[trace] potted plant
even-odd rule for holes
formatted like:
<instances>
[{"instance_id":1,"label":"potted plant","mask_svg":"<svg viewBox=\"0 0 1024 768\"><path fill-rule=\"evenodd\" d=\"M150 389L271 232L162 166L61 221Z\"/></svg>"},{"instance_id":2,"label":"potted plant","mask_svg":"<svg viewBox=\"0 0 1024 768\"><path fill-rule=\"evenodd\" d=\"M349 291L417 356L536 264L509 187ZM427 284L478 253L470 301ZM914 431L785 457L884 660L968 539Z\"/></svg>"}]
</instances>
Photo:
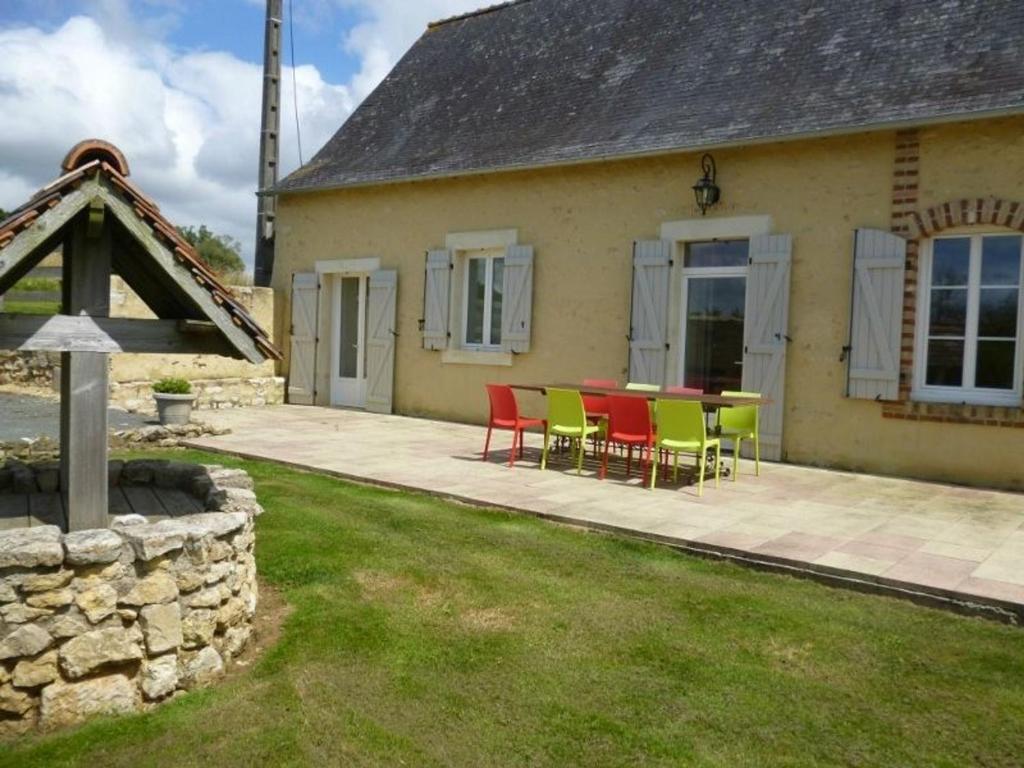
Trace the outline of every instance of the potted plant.
<instances>
[{"instance_id":1,"label":"potted plant","mask_svg":"<svg viewBox=\"0 0 1024 768\"><path fill-rule=\"evenodd\" d=\"M189 381L179 378L165 378L155 382L152 386L160 424L165 425L172 425L187 424L190 420L195 396L191 391L191 385Z\"/></svg>"}]
</instances>

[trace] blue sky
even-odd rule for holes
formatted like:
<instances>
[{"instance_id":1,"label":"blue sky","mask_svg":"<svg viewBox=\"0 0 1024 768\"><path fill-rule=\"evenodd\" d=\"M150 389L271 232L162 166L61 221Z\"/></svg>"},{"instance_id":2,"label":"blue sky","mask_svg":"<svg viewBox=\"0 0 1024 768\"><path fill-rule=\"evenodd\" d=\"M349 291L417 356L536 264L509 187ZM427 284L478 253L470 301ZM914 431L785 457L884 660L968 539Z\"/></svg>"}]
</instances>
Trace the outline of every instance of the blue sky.
<instances>
[{"instance_id":1,"label":"blue sky","mask_svg":"<svg viewBox=\"0 0 1024 768\"><path fill-rule=\"evenodd\" d=\"M80 139L94 137L110 140L127 154L134 179L177 225L205 225L240 241L246 262L252 260L265 0L0 0L0 166L0 208L13 209L55 176L64 153ZM282 93L281 170L285 175L299 165L294 110L297 99L304 161L323 145L433 20L487 5L487 0L294 0L294 24L284 24ZM293 26L295 34L294 84L288 33Z\"/></svg>"}]
</instances>

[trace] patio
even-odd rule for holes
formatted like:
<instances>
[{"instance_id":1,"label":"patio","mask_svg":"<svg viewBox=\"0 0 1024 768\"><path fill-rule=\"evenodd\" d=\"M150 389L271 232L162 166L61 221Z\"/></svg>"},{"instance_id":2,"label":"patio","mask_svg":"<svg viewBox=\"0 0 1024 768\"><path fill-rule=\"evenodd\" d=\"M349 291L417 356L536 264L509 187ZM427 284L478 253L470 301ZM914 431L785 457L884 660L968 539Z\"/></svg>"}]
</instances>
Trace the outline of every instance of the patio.
<instances>
[{"instance_id":1,"label":"patio","mask_svg":"<svg viewBox=\"0 0 1024 768\"><path fill-rule=\"evenodd\" d=\"M231 434L194 440L195 447L272 460L376 484L424 491L464 501L529 513L577 525L654 539L685 549L810 576L959 609L981 610L1007 620L1024 620L1024 499L1018 494L763 462L761 477L753 477L753 462L742 461L739 483L724 478L718 490L709 482L701 499L693 486L662 484L653 492L640 488L636 472L628 482L618 466L605 482L597 480L597 465L589 455L581 478L569 469L568 456L557 457L546 472L538 470L541 436L527 433L525 457L511 469L507 465L511 433L496 433L488 463L481 461L485 429L477 426L308 406L279 406L202 413L202 419L233 429Z\"/></svg>"}]
</instances>

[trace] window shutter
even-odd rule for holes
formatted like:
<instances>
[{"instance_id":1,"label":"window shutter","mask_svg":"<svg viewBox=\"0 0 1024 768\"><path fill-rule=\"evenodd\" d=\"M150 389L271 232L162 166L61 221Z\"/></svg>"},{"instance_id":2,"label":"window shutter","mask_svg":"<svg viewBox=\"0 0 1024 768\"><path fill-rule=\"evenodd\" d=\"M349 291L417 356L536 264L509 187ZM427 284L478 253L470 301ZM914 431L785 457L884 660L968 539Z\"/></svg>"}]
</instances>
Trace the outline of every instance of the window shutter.
<instances>
[{"instance_id":1,"label":"window shutter","mask_svg":"<svg viewBox=\"0 0 1024 768\"><path fill-rule=\"evenodd\" d=\"M315 397L315 362L317 339L317 325L320 287L317 273L297 273L292 275L290 344L290 351L287 394L289 403L312 405Z\"/></svg>"},{"instance_id":2,"label":"window shutter","mask_svg":"<svg viewBox=\"0 0 1024 768\"><path fill-rule=\"evenodd\" d=\"M506 248L504 259L501 330L501 345L503 350L518 353L528 352L530 347L533 278L533 247L524 245L511 245Z\"/></svg>"},{"instance_id":3,"label":"window shutter","mask_svg":"<svg viewBox=\"0 0 1024 768\"><path fill-rule=\"evenodd\" d=\"M429 350L443 350L448 347L449 333L449 308L452 264L450 250L427 251L426 258L426 268L424 288L423 347Z\"/></svg>"},{"instance_id":4,"label":"window shutter","mask_svg":"<svg viewBox=\"0 0 1024 768\"><path fill-rule=\"evenodd\" d=\"M367 411L378 413L392 413L396 328L397 271L393 270L379 270L369 274L367 298L366 367L367 383L365 405Z\"/></svg>"},{"instance_id":5,"label":"window shutter","mask_svg":"<svg viewBox=\"0 0 1024 768\"><path fill-rule=\"evenodd\" d=\"M847 397L880 400L898 400L906 249L906 240L889 232L871 229L857 229L855 235L853 281L849 340L847 390Z\"/></svg>"},{"instance_id":6,"label":"window shutter","mask_svg":"<svg viewBox=\"0 0 1024 768\"><path fill-rule=\"evenodd\" d=\"M662 240L652 241L639 241L634 243L633 276L629 341L629 382L663 385L665 376L671 259L671 242Z\"/></svg>"},{"instance_id":7,"label":"window shutter","mask_svg":"<svg viewBox=\"0 0 1024 768\"><path fill-rule=\"evenodd\" d=\"M742 380L743 391L757 391L773 402L760 408L759 425L761 457L771 460L780 460L782 456L786 350L788 341L788 319L791 255L791 236L786 234L754 236L750 239L744 329L744 350Z\"/></svg>"}]
</instances>

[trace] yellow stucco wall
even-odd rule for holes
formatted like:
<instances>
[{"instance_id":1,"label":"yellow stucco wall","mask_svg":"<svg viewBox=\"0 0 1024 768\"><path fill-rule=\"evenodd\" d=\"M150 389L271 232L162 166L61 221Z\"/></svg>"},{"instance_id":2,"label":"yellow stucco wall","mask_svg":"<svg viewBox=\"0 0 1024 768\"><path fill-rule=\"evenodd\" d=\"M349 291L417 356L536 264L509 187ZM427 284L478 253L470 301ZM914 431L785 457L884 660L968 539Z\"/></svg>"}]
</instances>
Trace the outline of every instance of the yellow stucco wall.
<instances>
[{"instance_id":1,"label":"yellow stucco wall","mask_svg":"<svg viewBox=\"0 0 1024 768\"><path fill-rule=\"evenodd\" d=\"M394 406L397 412L479 422L486 417L485 382L575 381L587 376L625 379L632 241L657 238L662 222L698 218L690 189L699 174L697 154L680 155L290 196L280 199L274 284L282 319L287 317L291 273L312 270L316 260L380 257L382 266L400 272ZM838 359L848 333L853 231L858 227L889 228L894 135L878 133L715 151L723 202L707 213L709 218L771 215L774 232L793 235L793 258L783 451L788 460L883 473L1024 488L1019 457L1024 446L1024 430L882 419L878 403L844 399L845 367ZM441 364L441 353L422 350L417 321L422 315L424 250L444 246L447 232L518 228L518 242L536 247L531 352L515 358L512 367ZM921 207L964 196L994 196L1024 201L1024 117L931 127L921 132ZM539 413L544 404L526 397L524 407Z\"/></svg>"}]
</instances>

